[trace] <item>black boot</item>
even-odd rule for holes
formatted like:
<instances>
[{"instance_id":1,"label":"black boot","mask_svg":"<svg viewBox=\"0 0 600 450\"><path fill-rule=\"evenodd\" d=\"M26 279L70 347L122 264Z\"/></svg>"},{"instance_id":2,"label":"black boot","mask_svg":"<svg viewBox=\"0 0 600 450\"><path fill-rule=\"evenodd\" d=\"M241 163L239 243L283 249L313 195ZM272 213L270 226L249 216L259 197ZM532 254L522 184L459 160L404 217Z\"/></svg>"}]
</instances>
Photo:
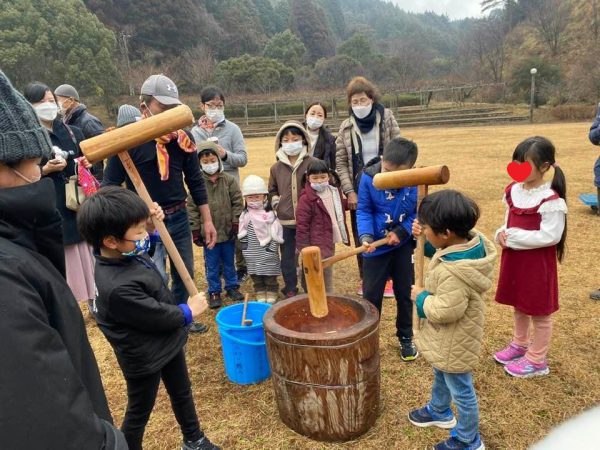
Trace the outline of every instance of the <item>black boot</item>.
<instances>
[{"instance_id":1,"label":"black boot","mask_svg":"<svg viewBox=\"0 0 600 450\"><path fill-rule=\"evenodd\" d=\"M182 445L181 450L221 450L221 448L212 443L206 436L205 436L200 439L194 442L188 441L184 441Z\"/></svg>"}]
</instances>

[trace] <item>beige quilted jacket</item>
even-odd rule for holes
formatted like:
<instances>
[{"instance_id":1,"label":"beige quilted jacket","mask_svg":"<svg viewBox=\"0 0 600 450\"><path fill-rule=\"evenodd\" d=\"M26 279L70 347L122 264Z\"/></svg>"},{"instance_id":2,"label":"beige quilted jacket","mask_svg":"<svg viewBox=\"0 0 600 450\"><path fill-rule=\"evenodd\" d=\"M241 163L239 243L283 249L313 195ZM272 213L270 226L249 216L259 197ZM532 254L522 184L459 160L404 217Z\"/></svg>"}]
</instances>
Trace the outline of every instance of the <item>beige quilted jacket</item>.
<instances>
[{"instance_id":1,"label":"beige quilted jacket","mask_svg":"<svg viewBox=\"0 0 600 450\"><path fill-rule=\"evenodd\" d=\"M415 339L419 352L436 368L442 371L452 373L463 373L471 371L478 362L483 334L485 306L483 294L492 287L494 264L498 254L493 243L481 234L473 231L471 240L467 243L448 247L435 253L430 262L424 288L430 293L421 305L427 319L421 320L421 329ZM477 259L461 259L465 255L481 249L481 242L485 251L485 256Z\"/></svg>"}]
</instances>

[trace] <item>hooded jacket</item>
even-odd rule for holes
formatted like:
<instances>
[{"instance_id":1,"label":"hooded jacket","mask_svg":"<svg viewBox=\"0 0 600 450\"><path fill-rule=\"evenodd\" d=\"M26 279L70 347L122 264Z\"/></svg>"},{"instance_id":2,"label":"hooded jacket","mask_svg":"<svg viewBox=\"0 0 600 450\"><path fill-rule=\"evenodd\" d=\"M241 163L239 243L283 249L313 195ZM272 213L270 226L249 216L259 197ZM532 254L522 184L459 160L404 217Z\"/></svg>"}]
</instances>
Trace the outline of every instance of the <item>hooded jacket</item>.
<instances>
[{"instance_id":1,"label":"hooded jacket","mask_svg":"<svg viewBox=\"0 0 600 450\"><path fill-rule=\"evenodd\" d=\"M203 148L201 143L199 147L199 152L208 150L217 157L219 165L218 175L214 182L211 180L211 176L203 171L202 172L210 210L213 223L217 232L217 243L221 243L236 237L231 234L233 224L238 222L243 209L243 197L237 180L231 175L224 171L223 163L219 157L217 152L211 148ZM189 195L187 201L187 207L191 231L199 230L202 235L204 235L203 224L203 218L198 208L191 195Z\"/></svg>"},{"instance_id":2,"label":"hooded jacket","mask_svg":"<svg viewBox=\"0 0 600 450\"><path fill-rule=\"evenodd\" d=\"M56 210L53 184L49 177L33 184L0 190L0 360L3 366L0 372L0 445L3 449L95 449L100 450L118 448L116 442L122 443L122 435L110 425L112 421L96 360L89 344L81 311L64 277L64 252L62 242L61 218Z\"/></svg>"},{"instance_id":3,"label":"hooded jacket","mask_svg":"<svg viewBox=\"0 0 600 450\"><path fill-rule=\"evenodd\" d=\"M311 162L318 160L308 155L307 150L303 149L294 163L291 163L287 154L280 149L282 136L287 128L295 127L301 130L306 141L310 146L310 137L300 122L288 121L282 125L276 136L275 143L275 149L277 161L271 168L268 186L269 196L272 206L275 211L280 222L284 226L295 226L295 214L298 200L302 187L302 182L303 176Z\"/></svg>"},{"instance_id":4,"label":"hooded jacket","mask_svg":"<svg viewBox=\"0 0 600 450\"><path fill-rule=\"evenodd\" d=\"M493 243L482 235L473 230L468 243L451 246L437 251L431 259L425 281L425 290L416 299L417 312L422 321L420 332L416 336L416 345L426 360L439 370L451 373L465 373L473 370L478 361L482 343L485 311L484 293L492 287L494 268L497 252Z\"/></svg>"}]
</instances>

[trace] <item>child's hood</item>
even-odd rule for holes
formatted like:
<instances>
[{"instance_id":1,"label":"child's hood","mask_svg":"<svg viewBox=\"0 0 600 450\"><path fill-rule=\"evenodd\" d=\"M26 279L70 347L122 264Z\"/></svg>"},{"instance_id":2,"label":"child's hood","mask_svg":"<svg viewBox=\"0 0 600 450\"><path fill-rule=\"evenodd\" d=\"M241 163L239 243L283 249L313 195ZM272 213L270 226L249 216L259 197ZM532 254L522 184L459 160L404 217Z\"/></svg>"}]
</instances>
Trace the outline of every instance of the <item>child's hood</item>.
<instances>
[{"instance_id":1,"label":"child's hood","mask_svg":"<svg viewBox=\"0 0 600 450\"><path fill-rule=\"evenodd\" d=\"M299 129L303 134L304 138L307 143L307 148L310 148L311 140L309 135L302 123L296 121L290 120L292 121L287 121L282 125L277 134L275 140L275 149L276 155L279 151L281 146L281 140L284 133L287 128L295 127Z\"/></svg>"},{"instance_id":2,"label":"child's hood","mask_svg":"<svg viewBox=\"0 0 600 450\"><path fill-rule=\"evenodd\" d=\"M487 291L492 287L494 272L494 266L497 256L497 252L494 244L482 234L474 230L470 234L471 239L467 243L450 246L442 250L438 250L432 258L431 263L432 270L436 265L441 264L456 277L460 279L471 288L480 293Z\"/></svg>"},{"instance_id":3,"label":"child's hood","mask_svg":"<svg viewBox=\"0 0 600 450\"><path fill-rule=\"evenodd\" d=\"M197 152L199 160L201 152L208 152L216 156L219 164L219 168L218 173L222 173L224 169L223 163L220 157L219 157L217 145L213 142L209 141L204 141L197 145ZM208 175L203 171L201 172L205 175Z\"/></svg>"}]
</instances>

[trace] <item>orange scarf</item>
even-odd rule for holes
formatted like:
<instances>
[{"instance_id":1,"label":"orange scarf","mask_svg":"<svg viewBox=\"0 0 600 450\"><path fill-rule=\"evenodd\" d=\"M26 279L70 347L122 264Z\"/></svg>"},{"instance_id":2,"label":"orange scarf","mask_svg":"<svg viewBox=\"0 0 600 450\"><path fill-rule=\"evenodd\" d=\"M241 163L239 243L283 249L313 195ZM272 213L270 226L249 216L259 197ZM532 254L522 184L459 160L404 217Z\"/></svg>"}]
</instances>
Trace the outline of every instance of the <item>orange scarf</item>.
<instances>
[{"instance_id":1,"label":"orange scarf","mask_svg":"<svg viewBox=\"0 0 600 450\"><path fill-rule=\"evenodd\" d=\"M177 138L177 142L180 149L187 153L191 153L196 152L197 148L195 144L184 131L181 129L155 139L156 140L157 158L159 172L161 177L161 181L169 180L169 154L165 145Z\"/></svg>"}]
</instances>

